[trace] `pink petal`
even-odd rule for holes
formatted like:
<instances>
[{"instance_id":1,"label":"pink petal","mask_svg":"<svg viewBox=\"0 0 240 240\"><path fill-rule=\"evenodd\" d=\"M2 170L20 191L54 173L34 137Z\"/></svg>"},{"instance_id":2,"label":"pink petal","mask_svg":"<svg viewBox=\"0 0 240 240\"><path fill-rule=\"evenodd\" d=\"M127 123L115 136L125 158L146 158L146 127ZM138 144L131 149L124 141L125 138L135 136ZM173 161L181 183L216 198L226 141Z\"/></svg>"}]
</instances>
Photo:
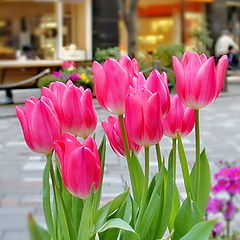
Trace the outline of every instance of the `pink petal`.
<instances>
[{"instance_id":1,"label":"pink petal","mask_svg":"<svg viewBox=\"0 0 240 240\"><path fill-rule=\"evenodd\" d=\"M106 76L106 75L104 70L102 66L102 65L95 61L94 60L92 67L93 74L94 86L96 96L99 103L103 108L106 108L105 102L106 100L106 85L110 83L107 83Z\"/></svg>"},{"instance_id":2,"label":"pink petal","mask_svg":"<svg viewBox=\"0 0 240 240\"><path fill-rule=\"evenodd\" d=\"M216 78L217 82L216 93L216 97L218 96L221 91L223 87L225 78L227 76L225 76L229 61L228 62L228 57L225 55L223 56L219 59L218 64L216 68Z\"/></svg>"}]
</instances>

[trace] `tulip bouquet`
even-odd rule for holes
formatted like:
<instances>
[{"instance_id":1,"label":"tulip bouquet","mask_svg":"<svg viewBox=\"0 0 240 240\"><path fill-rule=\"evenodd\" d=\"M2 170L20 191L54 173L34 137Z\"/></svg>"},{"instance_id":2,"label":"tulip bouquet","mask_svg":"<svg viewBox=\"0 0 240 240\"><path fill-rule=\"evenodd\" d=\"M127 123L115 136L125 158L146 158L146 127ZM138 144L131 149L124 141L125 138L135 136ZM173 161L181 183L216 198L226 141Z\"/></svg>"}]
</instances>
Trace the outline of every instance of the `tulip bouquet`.
<instances>
[{"instance_id":1,"label":"tulip bouquet","mask_svg":"<svg viewBox=\"0 0 240 240\"><path fill-rule=\"evenodd\" d=\"M227 56L223 56L216 67L213 57L208 59L203 55L199 56L195 53L186 52L180 61L173 56L173 66L176 74L178 95L171 98L168 89L166 73L161 74L154 69L147 79L139 70L137 60L124 56L118 61L110 58L102 65L95 61L92 65L95 91L98 102L105 109L114 114L101 124L116 155L126 158L130 179L130 188L102 207L100 203L105 161L106 141L104 136L98 149L94 137L89 136L95 131L97 123L97 116L92 100L91 90L76 87L70 80L66 84L59 82L54 82L47 88L43 88L40 100L33 98L26 100L25 108L17 107L16 112L21 124L26 142L33 151L47 155L47 160L43 175L43 207L47 226L47 230L39 226L34 220L32 216L29 217L29 226L32 239L73 240L93 240L97 239L106 240L154 240L161 239L184 240L208 240L215 220L205 221L204 216L209 196L210 186L210 170L205 150L201 151L200 136L199 110L212 102L219 94L223 85L225 72L228 64ZM190 169L181 138L190 133L195 125L196 157L194 166ZM176 179L176 171L177 151L180 160L187 198L181 202ZM150 153L150 147L154 147L156 152L158 167L157 173L150 179L149 167ZM161 140L164 134L172 139L171 150L167 159L161 154ZM140 163L137 154L144 149L144 164ZM51 190L53 197L51 201Z\"/></svg>"}]
</instances>

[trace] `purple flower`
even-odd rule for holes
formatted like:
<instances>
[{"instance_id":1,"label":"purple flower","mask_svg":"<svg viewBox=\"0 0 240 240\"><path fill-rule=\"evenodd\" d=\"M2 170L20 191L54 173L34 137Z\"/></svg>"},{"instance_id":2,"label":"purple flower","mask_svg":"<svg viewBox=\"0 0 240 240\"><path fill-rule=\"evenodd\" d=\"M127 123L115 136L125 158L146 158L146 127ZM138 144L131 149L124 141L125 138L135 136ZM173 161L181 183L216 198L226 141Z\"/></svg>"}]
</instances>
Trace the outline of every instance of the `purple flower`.
<instances>
[{"instance_id":1,"label":"purple flower","mask_svg":"<svg viewBox=\"0 0 240 240\"><path fill-rule=\"evenodd\" d=\"M217 222L214 226L214 227L212 231L213 237L219 236L223 231L223 224L221 222Z\"/></svg>"},{"instance_id":2,"label":"purple flower","mask_svg":"<svg viewBox=\"0 0 240 240\"><path fill-rule=\"evenodd\" d=\"M79 81L81 78L78 73L73 73L68 77L73 81Z\"/></svg>"},{"instance_id":3,"label":"purple flower","mask_svg":"<svg viewBox=\"0 0 240 240\"><path fill-rule=\"evenodd\" d=\"M60 71L56 71L53 73L53 77L57 78L61 78L62 76L62 72Z\"/></svg>"},{"instance_id":4,"label":"purple flower","mask_svg":"<svg viewBox=\"0 0 240 240\"><path fill-rule=\"evenodd\" d=\"M217 182L213 187L214 194L215 193L223 192L225 191L229 193L230 195L234 195L238 193L240 193L240 167L235 167L233 168L224 168L219 171L214 177L215 178Z\"/></svg>"},{"instance_id":5,"label":"purple flower","mask_svg":"<svg viewBox=\"0 0 240 240\"><path fill-rule=\"evenodd\" d=\"M225 207L223 214L224 214L224 218L227 220L229 220L233 219L233 217L236 211L236 208L232 201L227 201Z\"/></svg>"},{"instance_id":6,"label":"purple flower","mask_svg":"<svg viewBox=\"0 0 240 240\"><path fill-rule=\"evenodd\" d=\"M207 208L207 212L210 213L217 214L215 213L221 212L222 208L223 208L223 204L224 204L223 200L216 198L210 198L208 202Z\"/></svg>"}]
</instances>

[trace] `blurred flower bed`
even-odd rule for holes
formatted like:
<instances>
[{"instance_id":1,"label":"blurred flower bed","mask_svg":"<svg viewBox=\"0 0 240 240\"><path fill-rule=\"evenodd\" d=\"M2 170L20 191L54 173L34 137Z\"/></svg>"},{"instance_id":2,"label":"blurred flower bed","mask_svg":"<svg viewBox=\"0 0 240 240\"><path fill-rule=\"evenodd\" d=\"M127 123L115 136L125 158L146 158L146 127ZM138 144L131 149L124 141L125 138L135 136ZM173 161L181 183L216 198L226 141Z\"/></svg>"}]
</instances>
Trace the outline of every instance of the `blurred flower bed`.
<instances>
[{"instance_id":1,"label":"blurred flower bed","mask_svg":"<svg viewBox=\"0 0 240 240\"><path fill-rule=\"evenodd\" d=\"M240 240L240 233L236 231L236 225L235 220L236 222L237 213L239 210L236 203L238 201L240 190L240 166L232 167L223 167L218 173L214 174L215 183L212 187L212 195L209 199L207 210L207 218L217 217L218 220L213 229L212 234L212 239L216 239L218 240L222 239L227 240ZM234 222L235 226L232 226Z\"/></svg>"},{"instance_id":2,"label":"blurred flower bed","mask_svg":"<svg viewBox=\"0 0 240 240\"><path fill-rule=\"evenodd\" d=\"M62 65L60 70L47 75L39 79L38 83L38 87L42 88L43 87L47 87L49 86L51 82L55 82L57 81L65 83L69 80L72 80L73 84L77 86L81 86L85 88L89 88L93 91L93 83L91 67L90 66L82 67L76 67L76 66L75 62L71 61L64 61Z\"/></svg>"}]
</instances>

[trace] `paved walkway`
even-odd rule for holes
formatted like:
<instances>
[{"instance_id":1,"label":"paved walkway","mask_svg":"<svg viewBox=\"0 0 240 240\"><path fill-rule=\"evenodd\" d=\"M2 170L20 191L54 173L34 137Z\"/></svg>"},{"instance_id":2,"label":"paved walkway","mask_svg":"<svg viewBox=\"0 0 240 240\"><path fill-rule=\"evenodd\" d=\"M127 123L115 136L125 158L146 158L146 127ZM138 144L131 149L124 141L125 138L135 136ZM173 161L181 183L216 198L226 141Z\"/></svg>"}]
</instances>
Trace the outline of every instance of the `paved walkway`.
<instances>
[{"instance_id":1,"label":"paved walkway","mask_svg":"<svg viewBox=\"0 0 240 240\"><path fill-rule=\"evenodd\" d=\"M27 213L32 212L39 222L44 222L41 203L41 189L42 185L41 180L42 172L45 162L44 156L36 154L28 149L23 139L22 133L17 119L15 115L15 105L0 106L0 209L0 240L25 240L29 239L27 229ZM230 84L228 93L224 93L212 104L201 111L202 147L207 147L207 153L211 164L212 172L216 172L220 167L218 163L221 159L230 163L235 163L240 164L239 158L240 154L240 85L236 84ZM104 181L103 200L107 201L123 191L124 184L129 181L127 173L126 161L116 156L108 145L107 156L107 164L105 177ZM194 135L192 134L183 140L184 141L189 161L193 163L194 157ZM103 133L100 122L108 117L108 113L97 106L99 117L99 125L96 132L98 142L101 138ZM163 155L167 156L170 148L170 139L164 138L161 145L162 147ZM151 160L151 173L156 172L157 166L154 154ZM178 171L178 182L181 187L182 183L180 171ZM142 159L142 154L139 155Z\"/></svg>"}]
</instances>

